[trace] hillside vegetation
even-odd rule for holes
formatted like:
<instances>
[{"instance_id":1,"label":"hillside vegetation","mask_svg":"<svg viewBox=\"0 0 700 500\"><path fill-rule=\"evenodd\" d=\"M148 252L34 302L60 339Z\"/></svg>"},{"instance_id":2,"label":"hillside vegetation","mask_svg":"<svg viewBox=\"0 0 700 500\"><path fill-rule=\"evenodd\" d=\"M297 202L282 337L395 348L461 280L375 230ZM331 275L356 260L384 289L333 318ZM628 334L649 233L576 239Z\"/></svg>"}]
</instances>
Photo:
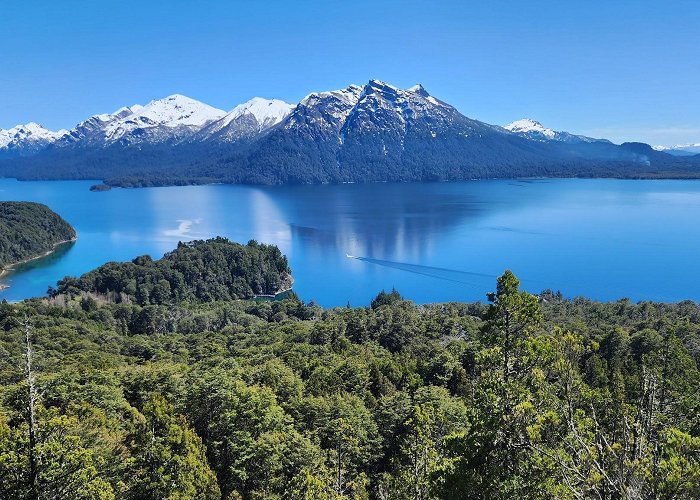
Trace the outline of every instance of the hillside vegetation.
<instances>
[{"instance_id":1,"label":"hillside vegetation","mask_svg":"<svg viewBox=\"0 0 700 500\"><path fill-rule=\"evenodd\" d=\"M0 269L16 263L40 256L52 250L59 243L71 240L76 237L76 232L69 224L45 205L31 202L0 202Z\"/></svg>"},{"instance_id":2,"label":"hillside vegetation","mask_svg":"<svg viewBox=\"0 0 700 500\"><path fill-rule=\"evenodd\" d=\"M700 398L697 387L700 352L700 306L690 302L667 304L568 300L548 291L536 296L521 291L515 275L505 271L486 303L415 305L395 291L379 294L369 307L324 309L300 301L294 294L280 301L210 300L209 296L198 297L186 281L170 295L188 301L141 305L122 295L119 304L95 293L66 290L52 298L0 306L0 498L261 499L596 498L698 498L700 492ZM145 276L167 276L166 267L135 264ZM197 252L204 265L220 271L215 252ZM176 249L179 260L204 244ZM124 273L122 286L141 273Z\"/></svg>"},{"instance_id":3,"label":"hillside vegetation","mask_svg":"<svg viewBox=\"0 0 700 500\"><path fill-rule=\"evenodd\" d=\"M124 263L110 262L78 278L67 277L59 281L57 290L52 290L51 294L77 294L84 292L106 295L117 301L132 301L140 305L176 303L184 301L210 302L220 300L250 299L257 295L273 295L291 287L291 273L286 259L276 246L260 244L252 240L245 246L220 238L179 243L176 249L155 262L149 255L138 257L131 262Z\"/></svg>"}]
</instances>

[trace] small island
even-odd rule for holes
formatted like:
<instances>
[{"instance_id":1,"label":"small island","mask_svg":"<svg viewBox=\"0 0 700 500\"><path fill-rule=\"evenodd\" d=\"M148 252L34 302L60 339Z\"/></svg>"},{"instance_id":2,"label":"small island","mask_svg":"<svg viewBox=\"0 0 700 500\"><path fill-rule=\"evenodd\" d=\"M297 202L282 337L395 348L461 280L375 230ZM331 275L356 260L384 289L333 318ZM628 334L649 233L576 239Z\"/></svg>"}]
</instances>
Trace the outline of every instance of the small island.
<instances>
[{"instance_id":1,"label":"small island","mask_svg":"<svg viewBox=\"0 0 700 500\"><path fill-rule=\"evenodd\" d=\"M89 189L93 192L104 192L109 191L111 190L111 186L104 183L99 183L101 184L96 184L91 186Z\"/></svg>"},{"instance_id":2,"label":"small island","mask_svg":"<svg viewBox=\"0 0 700 500\"><path fill-rule=\"evenodd\" d=\"M23 202L7 201L0 203L0 280L13 266L51 254L59 245L76 240L76 231L71 225L45 205L31 202ZM0 283L0 290L8 287Z\"/></svg>"}]
</instances>

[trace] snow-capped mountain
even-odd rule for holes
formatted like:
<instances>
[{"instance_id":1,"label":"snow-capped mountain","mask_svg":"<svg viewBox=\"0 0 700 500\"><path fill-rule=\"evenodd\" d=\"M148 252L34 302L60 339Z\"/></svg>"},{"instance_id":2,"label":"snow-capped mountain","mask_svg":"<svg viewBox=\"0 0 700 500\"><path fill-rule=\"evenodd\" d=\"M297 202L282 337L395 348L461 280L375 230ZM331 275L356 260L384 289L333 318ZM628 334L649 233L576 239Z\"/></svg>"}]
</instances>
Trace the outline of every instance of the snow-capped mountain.
<instances>
[{"instance_id":1,"label":"snow-capped mountain","mask_svg":"<svg viewBox=\"0 0 700 500\"><path fill-rule=\"evenodd\" d=\"M673 146L667 146L659 145L653 146L654 150L660 151L676 156L690 156L700 154L700 143L691 143L687 144L680 144Z\"/></svg>"},{"instance_id":2,"label":"snow-capped mountain","mask_svg":"<svg viewBox=\"0 0 700 500\"><path fill-rule=\"evenodd\" d=\"M525 117L524 119L518 120L504 126L505 129L511 132L529 137L535 140L555 140L556 134L554 130L545 127L540 123L534 120Z\"/></svg>"},{"instance_id":3,"label":"snow-capped mountain","mask_svg":"<svg viewBox=\"0 0 700 500\"><path fill-rule=\"evenodd\" d=\"M124 144L176 142L190 136L209 123L219 119L226 114L224 111L179 94L175 94L162 99L155 100L125 116L117 120L112 121L104 128L104 139L107 144L119 141Z\"/></svg>"},{"instance_id":4,"label":"snow-capped mountain","mask_svg":"<svg viewBox=\"0 0 700 500\"><path fill-rule=\"evenodd\" d=\"M197 138L204 140L215 138L222 141L229 142L245 138L252 138L283 121L292 111L295 105L279 100L256 97L237 106L227 114L203 127Z\"/></svg>"},{"instance_id":5,"label":"snow-capped mountain","mask_svg":"<svg viewBox=\"0 0 700 500\"><path fill-rule=\"evenodd\" d=\"M5 157L35 155L51 146L55 148L102 148L119 142L122 146L145 144L174 143L190 137L208 124L221 118L225 112L196 100L177 94L162 99L154 100L143 106L137 104L129 107L123 107L114 112L95 115L78 124L69 131L64 130L52 132L34 123L18 126L12 129L0 131L0 156Z\"/></svg>"},{"instance_id":6,"label":"snow-capped mountain","mask_svg":"<svg viewBox=\"0 0 700 500\"><path fill-rule=\"evenodd\" d=\"M62 130L55 132L51 131L36 123L31 122L23 125L19 125L7 130L0 129L0 153L7 157L14 156L25 156L34 154L67 134L67 130Z\"/></svg>"},{"instance_id":7,"label":"snow-capped mountain","mask_svg":"<svg viewBox=\"0 0 700 500\"><path fill-rule=\"evenodd\" d=\"M499 154L502 167L526 161L544 165L544 146L493 126L465 117L453 107L433 97L420 85L402 89L378 80L372 80L363 86L352 85L342 90L314 93L305 97L283 123L258 140L250 151L247 161L231 165L231 172L248 182L257 183L318 182L439 179L451 175L459 176L467 164L477 168L487 168Z\"/></svg>"},{"instance_id":8,"label":"snow-capped mountain","mask_svg":"<svg viewBox=\"0 0 700 500\"><path fill-rule=\"evenodd\" d=\"M545 127L539 122L529 118L525 118L513 122L504 126L503 128L513 133L532 140L541 141L556 141L570 143L579 143L583 142L587 143L596 142L610 142L603 139L597 139L584 136L571 134L567 132L558 131Z\"/></svg>"},{"instance_id":9,"label":"snow-capped mountain","mask_svg":"<svg viewBox=\"0 0 700 500\"><path fill-rule=\"evenodd\" d=\"M412 132L419 123L429 118L436 129L445 127L447 123L459 113L453 108L429 95L422 86L418 85L405 90L377 80L372 80L365 86L351 85L345 89L327 92L313 93L304 98L285 122L283 128L288 131L296 131L300 134L335 134L338 144L342 145L351 136L370 133L381 134L391 133L401 137Z\"/></svg>"},{"instance_id":10,"label":"snow-capped mountain","mask_svg":"<svg viewBox=\"0 0 700 500\"><path fill-rule=\"evenodd\" d=\"M142 109L142 105L135 105L128 107L123 107L113 113L108 113L95 115L80 123L56 141L56 147L65 147L73 145L87 146L92 145L104 146L105 140L105 133L108 126L113 123L123 119Z\"/></svg>"},{"instance_id":11,"label":"snow-capped mountain","mask_svg":"<svg viewBox=\"0 0 700 500\"><path fill-rule=\"evenodd\" d=\"M378 117L392 121L397 130L403 135L416 132L418 128L424 128L430 137L435 138L438 131L444 131L460 119L465 118L454 108L434 98L420 84L404 90L380 81L372 80L364 88L358 103L346 122L345 129L354 128L367 129L367 124L372 123L377 127L381 127L381 122ZM482 129L482 123L477 127Z\"/></svg>"},{"instance_id":12,"label":"snow-capped mountain","mask_svg":"<svg viewBox=\"0 0 700 500\"><path fill-rule=\"evenodd\" d=\"M682 160L640 143L613 144L608 141L555 131L531 119L519 120L501 128L465 116L454 107L432 96L421 84L405 89L372 79L367 84L309 94L296 105L273 99L254 98L227 112L178 94L89 118L67 132L50 132L33 124L0 132L0 175L27 178L101 178L122 186L207 182L234 182L267 184L298 183L447 180L493 177L576 176L638 176L647 171L654 175L698 175L700 156Z\"/></svg>"}]
</instances>

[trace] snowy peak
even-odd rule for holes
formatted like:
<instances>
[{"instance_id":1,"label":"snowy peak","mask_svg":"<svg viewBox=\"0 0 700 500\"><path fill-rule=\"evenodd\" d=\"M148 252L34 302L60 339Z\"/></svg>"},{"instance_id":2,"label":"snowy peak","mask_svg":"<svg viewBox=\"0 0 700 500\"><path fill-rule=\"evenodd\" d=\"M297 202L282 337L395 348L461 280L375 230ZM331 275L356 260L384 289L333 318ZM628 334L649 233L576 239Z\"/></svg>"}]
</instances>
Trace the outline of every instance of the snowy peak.
<instances>
[{"instance_id":1,"label":"snowy peak","mask_svg":"<svg viewBox=\"0 0 700 500\"><path fill-rule=\"evenodd\" d=\"M169 127L186 126L200 126L224 116L225 112L196 100L178 94L174 94L165 98L151 101L147 105L130 110L133 112L126 116L127 121L138 123L148 126L164 125Z\"/></svg>"},{"instance_id":2,"label":"snowy peak","mask_svg":"<svg viewBox=\"0 0 700 500\"><path fill-rule=\"evenodd\" d=\"M545 127L537 121L525 117L524 119L518 120L504 126L505 129L518 134L526 134L531 133L540 134L550 140L554 139L556 135L556 131Z\"/></svg>"},{"instance_id":3,"label":"snowy peak","mask_svg":"<svg viewBox=\"0 0 700 500\"><path fill-rule=\"evenodd\" d=\"M380 94L390 98L400 97L407 98L413 95L425 98L430 97L430 94L419 84L413 86L405 90L401 89L397 87L382 81L373 79L369 81L363 90L363 95L375 94Z\"/></svg>"},{"instance_id":4,"label":"snowy peak","mask_svg":"<svg viewBox=\"0 0 700 500\"><path fill-rule=\"evenodd\" d=\"M528 139L541 142L552 141L571 143L577 143L610 142L603 139L597 139L588 137L581 135L577 135L566 132L558 131L546 127L537 121L529 118L525 118L513 122L503 127L504 129Z\"/></svg>"},{"instance_id":5,"label":"snowy peak","mask_svg":"<svg viewBox=\"0 0 700 500\"><path fill-rule=\"evenodd\" d=\"M208 139L216 137L224 141L229 142L246 138L251 138L276 125L285 119L291 113L295 106L280 100L256 97L237 106L221 118L212 122L204 127L198 137Z\"/></svg>"},{"instance_id":6,"label":"snowy peak","mask_svg":"<svg viewBox=\"0 0 700 500\"><path fill-rule=\"evenodd\" d=\"M380 80L373 79L363 86L352 85L344 89L310 94L303 99L285 122L285 128L309 127L341 134L338 139L341 144L350 121L355 124L362 122L369 126L369 121L376 120L375 126L379 127L381 123L396 122L402 123L407 119L413 119L426 116L433 112L445 112L452 113L453 109L430 96L423 87L418 85L405 90Z\"/></svg>"},{"instance_id":7,"label":"snowy peak","mask_svg":"<svg viewBox=\"0 0 700 500\"><path fill-rule=\"evenodd\" d=\"M374 93L372 92L383 93L396 94L402 91L399 88L385 82L379 80L371 79L365 87L365 93Z\"/></svg>"},{"instance_id":8,"label":"snowy peak","mask_svg":"<svg viewBox=\"0 0 700 500\"><path fill-rule=\"evenodd\" d=\"M441 116L445 118L458 112L450 106L434 98L420 85L416 85L405 90L378 80L370 80L363 90L357 107L367 108L365 113L371 113L380 109L393 110L401 120L431 117L435 118Z\"/></svg>"},{"instance_id":9,"label":"snowy peak","mask_svg":"<svg viewBox=\"0 0 700 500\"><path fill-rule=\"evenodd\" d=\"M23 125L19 125L7 130L0 129L0 151L13 151L20 155L34 152L47 146L66 134L67 130L61 130L57 132L53 132L34 122L31 122Z\"/></svg>"},{"instance_id":10,"label":"snowy peak","mask_svg":"<svg viewBox=\"0 0 700 500\"><path fill-rule=\"evenodd\" d=\"M404 90L379 80L370 80L363 89L360 100L375 97L393 105L398 109L409 110L416 112L426 112L430 110L434 110L436 106L441 108L453 110L453 108L438 100L433 97L419 84Z\"/></svg>"},{"instance_id":11,"label":"snowy peak","mask_svg":"<svg viewBox=\"0 0 700 500\"><path fill-rule=\"evenodd\" d=\"M408 91L419 95L423 97L430 97L430 95L421 84L417 84L407 89Z\"/></svg>"},{"instance_id":12,"label":"snowy peak","mask_svg":"<svg viewBox=\"0 0 700 500\"><path fill-rule=\"evenodd\" d=\"M145 134L150 141L161 142L168 139L167 132L162 129L173 129L180 128L197 129L224 116L224 111L179 94L175 94L165 98L152 101L120 119L112 122L105 128L105 137L108 142L119 140L132 134L139 135L130 139L139 142Z\"/></svg>"},{"instance_id":13,"label":"snowy peak","mask_svg":"<svg viewBox=\"0 0 700 500\"><path fill-rule=\"evenodd\" d=\"M354 84L344 89L331 91L310 93L297 105L284 124L285 129L291 129L297 127L308 128L308 127L332 130L339 130L346 119L360 99L364 88Z\"/></svg>"},{"instance_id":14,"label":"snowy peak","mask_svg":"<svg viewBox=\"0 0 700 500\"><path fill-rule=\"evenodd\" d=\"M211 121L222 117L225 113L224 111L213 107L201 102L179 94L175 94L165 98L152 101L142 108L134 112L132 119L139 120L149 123L173 127L182 125L191 126L201 126Z\"/></svg>"},{"instance_id":15,"label":"snowy peak","mask_svg":"<svg viewBox=\"0 0 700 500\"><path fill-rule=\"evenodd\" d=\"M295 106L280 100L255 97L245 103L238 105L222 119L232 121L244 115L251 115L259 123L261 130L275 125L280 122L289 115Z\"/></svg>"},{"instance_id":16,"label":"snowy peak","mask_svg":"<svg viewBox=\"0 0 700 500\"><path fill-rule=\"evenodd\" d=\"M80 123L76 127L77 130L82 126L89 126L91 125L96 126L99 124L104 124L128 117L133 114L136 110L144 108L138 104L131 107L122 107L112 113L106 113L95 115Z\"/></svg>"},{"instance_id":17,"label":"snowy peak","mask_svg":"<svg viewBox=\"0 0 700 500\"><path fill-rule=\"evenodd\" d=\"M358 101L363 90L364 89L360 86L353 84L344 89L331 91L317 92L312 93L306 96L300 103L301 106L313 106L325 100L337 101L338 104L354 106Z\"/></svg>"},{"instance_id":18,"label":"snowy peak","mask_svg":"<svg viewBox=\"0 0 700 500\"><path fill-rule=\"evenodd\" d=\"M144 108L139 105L134 105L130 107L122 107L112 113L106 113L95 115L79 123L66 134L56 141L56 146L63 147L80 143L90 144L103 143L105 138L105 130L111 123L125 118L131 115L136 111Z\"/></svg>"}]
</instances>

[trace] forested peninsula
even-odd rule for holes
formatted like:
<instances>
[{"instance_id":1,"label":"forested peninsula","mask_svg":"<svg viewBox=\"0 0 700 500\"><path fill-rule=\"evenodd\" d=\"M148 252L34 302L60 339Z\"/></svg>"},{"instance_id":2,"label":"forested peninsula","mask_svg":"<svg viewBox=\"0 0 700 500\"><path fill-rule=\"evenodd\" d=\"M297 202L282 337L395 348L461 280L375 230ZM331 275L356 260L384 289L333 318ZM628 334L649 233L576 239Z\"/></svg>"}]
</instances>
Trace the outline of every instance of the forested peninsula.
<instances>
[{"instance_id":1,"label":"forested peninsula","mask_svg":"<svg viewBox=\"0 0 700 500\"><path fill-rule=\"evenodd\" d=\"M261 244L253 240L244 245L231 242L225 238L219 237L213 239L179 243L176 249L155 261L148 255L137 257L131 262L122 263L110 262L78 278L67 277L59 282L57 288L49 291L49 295L66 294L73 296L81 292L104 295L113 301L130 301L139 305L179 303L185 301L207 302L254 298L259 295L275 295L291 288L292 278L287 259L276 246Z\"/></svg>"},{"instance_id":2,"label":"forested peninsula","mask_svg":"<svg viewBox=\"0 0 700 500\"><path fill-rule=\"evenodd\" d=\"M141 499L250 499L607 498L698 498L700 494L700 372L700 305L690 302L667 304L623 300L607 303L565 298L555 292L526 293L510 270L503 273L484 303L414 304L395 291L379 293L369 306L322 309L291 294L277 301L241 300L239 276L254 291L275 268L282 276L288 269L278 250L251 243L241 248L220 239L183 245L162 260L105 266L78 279L64 280L49 296L0 307L0 498ZM220 260L229 246L241 259Z\"/></svg>"},{"instance_id":3,"label":"forested peninsula","mask_svg":"<svg viewBox=\"0 0 700 500\"><path fill-rule=\"evenodd\" d=\"M45 255L53 251L58 244L74 240L76 236L75 230L62 218L43 204L28 202L18 202L6 201L0 203L0 275L10 266Z\"/></svg>"}]
</instances>

